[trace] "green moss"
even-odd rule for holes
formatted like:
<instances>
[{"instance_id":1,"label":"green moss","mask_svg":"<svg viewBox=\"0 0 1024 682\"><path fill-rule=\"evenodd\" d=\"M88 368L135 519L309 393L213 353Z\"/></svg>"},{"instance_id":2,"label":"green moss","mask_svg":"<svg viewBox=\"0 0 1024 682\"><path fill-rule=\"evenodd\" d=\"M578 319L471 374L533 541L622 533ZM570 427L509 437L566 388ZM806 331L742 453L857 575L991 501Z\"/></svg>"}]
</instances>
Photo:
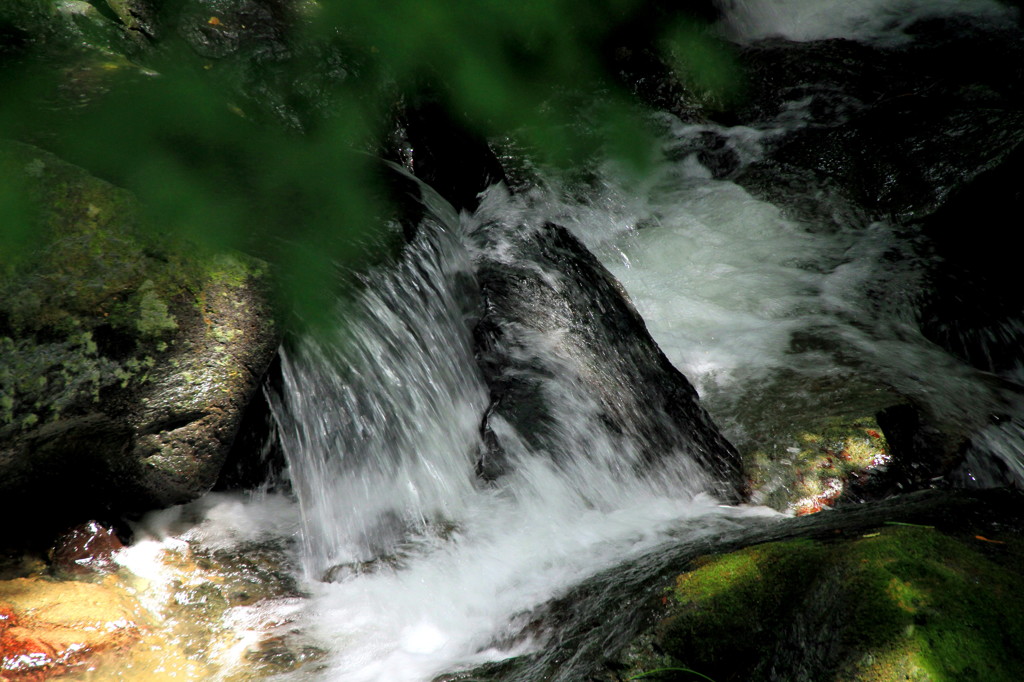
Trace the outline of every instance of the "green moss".
<instances>
[{"instance_id":1,"label":"green moss","mask_svg":"<svg viewBox=\"0 0 1024 682\"><path fill-rule=\"evenodd\" d=\"M0 279L0 313L5 313L13 330L20 335L43 332L49 336L106 326L126 332L153 335L171 328L167 314L173 300L197 289L201 279L198 267L179 249L139 227L137 206L131 194L99 179L39 149L15 143L4 143L0 148L6 166L24 168L22 182L32 204L37 208L34 248Z\"/></svg>"},{"instance_id":2,"label":"green moss","mask_svg":"<svg viewBox=\"0 0 1024 682\"><path fill-rule=\"evenodd\" d=\"M140 225L134 196L40 149L14 142L0 142L0 170L14 174L20 192L36 210L21 215L25 231L32 234L31 249L22 251L21 258L7 260L0 275L0 349L5 360L0 369L0 426L21 429L61 418L71 410L92 410L106 388L124 389L147 382L156 356L172 348L187 352L186 342L171 335L182 326L195 324L195 316L202 317L208 335L221 344L236 342L243 331L237 327L248 309L236 290L267 271L261 262L242 255L207 255L169 240ZM193 383L205 385L211 373L197 367ZM239 315L208 312L215 301L217 310L238 310Z\"/></svg>"},{"instance_id":3,"label":"green moss","mask_svg":"<svg viewBox=\"0 0 1024 682\"><path fill-rule=\"evenodd\" d=\"M691 667L719 681L771 679L771 669L784 669L795 660L816 679L868 682L909 678L934 682L981 680L995 682L1017 680L1024 661L1024 565L1021 546L1015 541L997 547L998 557L985 554L993 545L979 539L958 540L929 528L885 528L854 541L831 543L801 540L760 545L726 555L701 559L692 571L678 576L670 592L669 614L660 624L648 649L661 657L646 659L648 665ZM643 660L634 652L632 662Z\"/></svg>"},{"instance_id":4,"label":"green moss","mask_svg":"<svg viewBox=\"0 0 1024 682\"><path fill-rule=\"evenodd\" d=\"M128 29L138 27L119 19L120 11L116 14L107 10L110 4L124 5L120 2L92 3L81 0L4 0L0 5L0 22L15 27L30 36L33 42L46 48L48 53L59 55L73 63L75 58L105 57L120 64L130 65L124 55L137 56L145 44L144 38L137 31Z\"/></svg>"},{"instance_id":5,"label":"green moss","mask_svg":"<svg viewBox=\"0 0 1024 682\"><path fill-rule=\"evenodd\" d=\"M952 680L1007 681L1019 679L1024 656L1024 597L1021 593L1020 547L1015 543L1004 552L1011 565L1001 565L983 556L978 550L984 541L978 541L976 549L933 530L907 528L881 534L878 538L860 541L849 560L863 563L863 571L879 602L894 606L900 613L901 635L891 639L872 660L851 666L850 679L863 680L897 679L894 674L903 669L917 669L922 679L938 681Z\"/></svg>"},{"instance_id":6,"label":"green moss","mask_svg":"<svg viewBox=\"0 0 1024 682\"><path fill-rule=\"evenodd\" d=\"M764 657L770 631L798 602L799 592L814 575L825 553L824 547L810 541L798 540L789 542L758 546L720 557L701 560L698 570L678 576L670 595L677 605L674 617L664 623L660 632L660 647L686 666L704 672L717 680L739 679L729 675L729 670L752 671ZM737 624L747 624L741 631L737 631Z\"/></svg>"},{"instance_id":7,"label":"green moss","mask_svg":"<svg viewBox=\"0 0 1024 682\"><path fill-rule=\"evenodd\" d=\"M818 510L832 503L842 491L850 478L859 476L889 461L889 448L875 419L866 416L858 418L838 417L825 418L787 434L774 434L775 442L784 444L783 450L752 449L744 459L752 490L760 502L779 509L789 509L804 513Z\"/></svg>"},{"instance_id":8,"label":"green moss","mask_svg":"<svg viewBox=\"0 0 1024 682\"><path fill-rule=\"evenodd\" d=\"M100 356L90 332L84 332L70 336L64 341L41 343L31 339L0 338L0 354L4 359L0 369L0 427L16 423L21 427L30 427L41 421L50 421L60 417L68 409L98 402L101 389L115 380L122 367L120 362Z\"/></svg>"},{"instance_id":9,"label":"green moss","mask_svg":"<svg viewBox=\"0 0 1024 682\"><path fill-rule=\"evenodd\" d=\"M267 274L267 263L240 253L217 253L207 259L204 264L206 277L212 282L232 287L242 287L250 277L262 277Z\"/></svg>"}]
</instances>

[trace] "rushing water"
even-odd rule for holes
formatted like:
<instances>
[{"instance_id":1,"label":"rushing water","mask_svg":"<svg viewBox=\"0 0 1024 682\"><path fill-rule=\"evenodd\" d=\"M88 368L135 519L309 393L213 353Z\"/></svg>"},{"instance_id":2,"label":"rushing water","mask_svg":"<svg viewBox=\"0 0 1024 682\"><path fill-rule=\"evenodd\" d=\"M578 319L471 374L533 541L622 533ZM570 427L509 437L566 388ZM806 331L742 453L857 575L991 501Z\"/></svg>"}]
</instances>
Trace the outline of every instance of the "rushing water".
<instances>
[{"instance_id":1,"label":"rushing water","mask_svg":"<svg viewBox=\"0 0 1024 682\"><path fill-rule=\"evenodd\" d=\"M740 42L748 42L771 37L783 37L790 40L805 41L833 38L846 38L879 44L896 45L912 40L905 32L907 28L924 19L960 14L971 16L976 21L980 20L1002 23L1015 11L995 0L721 0L725 15L720 27L725 35Z\"/></svg>"},{"instance_id":2,"label":"rushing water","mask_svg":"<svg viewBox=\"0 0 1024 682\"><path fill-rule=\"evenodd\" d=\"M708 537L774 511L720 506L697 477L633 475L599 463L614 460L613 445L599 439L591 409L562 386L559 416L594 465L555 467L550 456L522 445L514 471L493 485L481 483L474 470L488 393L473 356L472 331L478 303L473 276L474 260L482 254L473 233L486 221L508 215L526 226L550 220L572 229L621 281L669 358L706 395L714 417L736 438L755 420L743 407L760 399L780 372L797 378L785 391L817 381L872 381L924 403L944 420L975 428L989 411L1023 414L1008 383L976 371L925 339L915 321L915 293L926 270L915 244L894 225L847 220L821 225L795 219L732 182L714 179L696 156L672 154L643 180L630 179L608 164L587 189L552 182L518 196L492 190L476 216L458 215L428 190L429 216L398 266L367 274L361 294L339 306L336 337L300 340L284 356L284 385L273 406L297 502L277 496L246 502L221 497L203 506L193 539L207 545L298 533L297 559L309 598L286 604L279 622L327 652L318 664L284 676L288 679L404 682L428 680L442 672L527 651L536 643L522 633L526 613L597 571L653 548L668 537ZM895 2L822 3L733 0L723 29L742 41L777 34L804 40L843 34L886 43L901 41L909 17L950 10L949 3ZM764 141L802 123L799 102L763 130L686 125L667 116L661 120L667 151L709 131L721 136L744 164L759 159ZM1014 420L980 430L966 476L985 478L984 459L996 456L1015 479L1024 481L1024 429ZM996 3L975 0L969 10L987 17L1003 16ZM558 354L539 338L537 352Z\"/></svg>"},{"instance_id":3,"label":"rushing water","mask_svg":"<svg viewBox=\"0 0 1024 682\"><path fill-rule=\"evenodd\" d=\"M592 573L663 542L666 530L686 527L697 537L734 524L740 516L771 512L721 507L703 491L705 479L680 477L673 470L660 477L626 472L611 464L629 443L603 441L590 404L553 376L550 389L559 395L558 417L569 439L587 457L552 457L550 452L532 452L521 440L515 470L494 485L481 483L474 470L487 391L477 371L471 346L473 287L466 273L479 249L469 237L495 210L507 215L525 212L498 192L475 217L439 214L425 224L401 267L372 274L357 306L347 307L337 340L307 341L285 357L285 387L277 414L303 516L304 564L313 595L305 628L333 650L323 679L421 681L450 668L503 657L528 648L531 642L517 637L520 615ZM549 353L557 365L559 351L539 338L537 353ZM487 247L490 258L503 249L500 241Z\"/></svg>"}]
</instances>

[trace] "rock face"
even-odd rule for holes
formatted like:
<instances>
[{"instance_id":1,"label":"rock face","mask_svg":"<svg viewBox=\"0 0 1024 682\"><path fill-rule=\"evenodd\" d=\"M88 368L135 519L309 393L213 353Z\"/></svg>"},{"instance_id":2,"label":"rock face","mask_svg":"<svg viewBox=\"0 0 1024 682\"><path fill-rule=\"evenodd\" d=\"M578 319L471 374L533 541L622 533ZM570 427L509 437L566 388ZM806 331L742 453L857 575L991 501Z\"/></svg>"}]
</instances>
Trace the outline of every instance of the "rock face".
<instances>
[{"instance_id":1,"label":"rock face","mask_svg":"<svg viewBox=\"0 0 1024 682\"><path fill-rule=\"evenodd\" d=\"M964 30L957 42L984 51L1018 53L1022 47L1009 35L976 34L962 27L922 26L916 47L879 49L841 39L797 44L779 40L757 44L743 53L756 91L749 106L737 113L744 122L763 124L784 114L787 108L799 108L805 125L777 139L764 164L756 164L738 181L783 203L792 177L811 170L812 185L838 188L874 217L904 221L923 218L942 205L951 192L980 172L997 164L1019 143L1021 114L1012 103L1019 95L1019 75L1006 73L1007 81L988 82L986 66L996 60L995 56L979 57L974 70L949 63L951 53L964 54L951 49L946 31Z\"/></svg>"},{"instance_id":2,"label":"rock face","mask_svg":"<svg viewBox=\"0 0 1024 682\"><path fill-rule=\"evenodd\" d=\"M41 150L20 144L4 143L0 156L7 177L18 177L37 212L34 219L26 217L29 249L2 273L0 311L0 496L15 505L42 496L62 502L51 505L54 523L181 503L197 496L213 486L241 419L243 410L275 352L278 339L267 296L264 265L238 256L188 255L184 247L147 232L138 223L132 196Z\"/></svg>"},{"instance_id":3,"label":"rock face","mask_svg":"<svg viewBox=\"0 0 1024 682\"><path fill-rule=\"evenodd\" d=\"M477 235L484 245L476 265L485 311L475 330L479 362L491 392L492 406L482 424L487 446L479 467L485 479L500 475L523 449L546 453L559 465L572 466L568 459L589 452L597 462L602 451L613 452L618 466L642 470L670 460L687 474L719 481L719 492L732 499L742 495L737 456L731 445L721 436L698 401L696 391L661 352L617 281L569 231L551 223L536 227L484 223ZM697 470L687 470L682 454L695 463Z\"/></svg>"},{"instance_id":4,"label":"rock face","mask_svg":"<svg viewBox=\"0 0 1024 682\"><path fill-rule=\"evenodd\" d=\"M116 571L116 564L113 559L114 552L125 547L113 530L95 521L90 521L73 528L59 536L49 554L51 565L55 570L72 575L87 575L93 573L104 574Z\"/></svg>"},{"instance_id":5,"label":"rock face","mask_svg":"<svg viewBox=\"0 0 1024 682\"><path fill-rule=\"evenodd\" d=\"M478 211L479 223L472 235L480 311L473 333L478 363L490 391L491 404L481 423L484 444L476 472L486 480L494 480L514 468L516 458L538 453L565 470L581 464L638 473L674 468L697 489L712 489L734 501L745 495L736 451L719 433L686 378L671 364L649 334L642 319L613 275L568 230L553 224L533 226L507 221L477 199L489 187L506 180L501 164L486 142L447 113L441 105L425 96L399 121L409 168L459 210ZM491 199L500 203L505 187L492 187ZM477 298L475 285L466 300Z\"/></svg>"},{"instance_id":6,"label":"rock face","mask_svg":"<svg viewBox=\"0 0 1024 682\"><path fill-rule=\"evenodd\" d=\"M838 542L791 540L760 545L724 555L697 558L689 571L676 576L660 619L644 641L627 650L623 661L637 671L686 666L718 680L786 680L1013 679L1024 651L1019 645L1024 625L1019 618L1020 564L1014 557L1017 539L965 539L928 527L889 526Z\"/></svg>"}]
</instances>

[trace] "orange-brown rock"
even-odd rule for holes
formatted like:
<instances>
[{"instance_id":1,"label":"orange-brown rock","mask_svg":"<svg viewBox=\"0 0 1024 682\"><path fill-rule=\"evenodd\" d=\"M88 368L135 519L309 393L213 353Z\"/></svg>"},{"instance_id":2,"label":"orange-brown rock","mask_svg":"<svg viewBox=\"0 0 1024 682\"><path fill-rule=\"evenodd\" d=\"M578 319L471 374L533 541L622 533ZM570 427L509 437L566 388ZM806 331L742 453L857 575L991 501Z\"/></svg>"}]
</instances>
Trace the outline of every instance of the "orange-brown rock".
<instances>
[{"instance_id":1,"label":"orange-brown rock","mask_svg":"<svg viewBox=\"0 0 1024 682\"><path fill-rule=\"evenodd\" d=\"M69 581L50 581L39 578L20 578L0 582L0 682L39 682L85 664L92 655L126 647L136 641L142 633L143 612L136 602L111 584L97 584Z\"/></svg>"}]
</instances>

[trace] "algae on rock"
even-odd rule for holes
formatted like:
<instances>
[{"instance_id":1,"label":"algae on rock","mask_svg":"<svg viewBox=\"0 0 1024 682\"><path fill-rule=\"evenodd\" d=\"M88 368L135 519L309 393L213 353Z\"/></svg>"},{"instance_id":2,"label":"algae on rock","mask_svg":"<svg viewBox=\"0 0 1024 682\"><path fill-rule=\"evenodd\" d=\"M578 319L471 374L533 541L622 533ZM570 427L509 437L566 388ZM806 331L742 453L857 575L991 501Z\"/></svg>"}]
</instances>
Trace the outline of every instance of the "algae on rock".
<instances>
[{"instance_id":1,"label":"algae on rock","mask_svg":"<svg viewBox=\"0 0 1024 682\"><path fill-rule=\"evenodd\" d=\"M0 144L0 167L23 191L31 211L22 217L21 231L31 235L19 253L8 254L0 278L0 427L0 496L21 501L38 494L59 495L63 503L53 514L72 516L164 506L189 500L212 487L240 422L241 414L276 350L278 334L269 301L266 266L241 254L204 254L144 228L132 195L40 149L15 142Z\"/></svg>"},{"instance_id":2,"label":"algae on rock","mask_svg":"<svg viewBox=\"0 0 1024 682\"><path fill-rule=\"evenodd\" d=\"M927 526L897 525L882 527L854 539L833 542L801 539L757 545L728 554L695 560L691 571L678 575L666 593L666 610L647 638L640 638L623 659L637 674L655 668L689 667L720 682L768 680L835 680L839 682L876 682L899 679L935 682L973 680L992 682L1016 680L1024 660L1024 593L1024 547L1018 538L956 537ZM689 679L665 673L644 679Z\"/></svg>"}]
</instances>

